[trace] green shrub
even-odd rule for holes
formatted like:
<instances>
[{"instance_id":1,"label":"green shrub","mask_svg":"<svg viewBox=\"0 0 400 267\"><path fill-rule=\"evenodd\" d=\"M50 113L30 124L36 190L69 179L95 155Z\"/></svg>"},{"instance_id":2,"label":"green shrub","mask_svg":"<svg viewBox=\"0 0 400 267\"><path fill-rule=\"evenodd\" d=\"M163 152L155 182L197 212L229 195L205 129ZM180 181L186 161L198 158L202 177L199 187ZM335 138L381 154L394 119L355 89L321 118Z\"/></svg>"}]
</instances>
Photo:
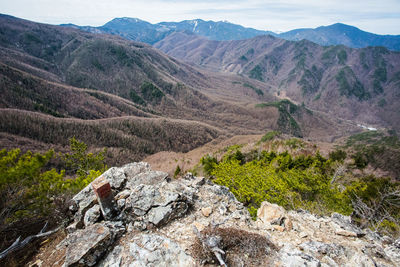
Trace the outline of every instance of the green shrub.
<instances>
[{"instance_id":1,"label":"green shrub","mask_svg":"<svg viewBox=\"0 0 400 267\"><path fill-rule=\"evenodd\" d=\"M276 131L271 131L267 133L261 138L261 140L259 141L264 142L269 141L275 138L275 137L280 135L280 132Z\"/></svg>"},{"instance_id":2,"label":"green shrub","mask_svg":"<svg viewBox=\"0 0 400 267\"><path fill-rule=\"evenodd\" d=\"M142 95L144 99L153 102L159 103L161 100L165 95L161 90L151 83L149 82L144 82L140 87Z\"/></svg>"},{"instance_id":3,"label":"green shrub","mask_svg":"<svg viewBox=\"0 0 400 267\"><path fill-rule=\"evenodd\" d=\"M61 156L69 173L76 174L80 177L89 175L91 170L101 171L105 171L106 167L104 163L104 158L106 151L106 149L100 152L95 154L91 153L87 153L87 146L85 143L78 140L74 137L70 139L70 145L71 153L67 153Z\"/></svg>"},{"instance_id":4,"label":"green shrub","mask_svg":"<svg viewBox=\"0 0 400 267\"><path fill-rule=\"evenodd\" d=\"M354 164L357 168L362 169L364 169L368 164L368 160L363 153L359 152L358 152L353 155L352 154L353 161L354 159Z\"/></svg>"},{"instance_id":5,"label":"green shrub","mask_svg":"<svg viewBox=\"0 0 400 267\"><path fill-rule=\"evenodd\" d=\"M200 162L202 165L206 174L210 176L215 167L218 163L218 162L216 158L209 155L206 156L201 158Z\"/></svg>"},{"instance_id":6,"label":"green shrub","mask_svg":"<svg viewBox=\"0 0 400 267\"><path fill-rule=\"evenodd\" d=\"M347 155L347 153L343 150L339 149L334 151L333 151L329 153L329 158L333 161L337 161L342 162L346 159Z\"/></svg>"},{"instance_id":7,"label":"green shrub","mask_svg":"<svg viewBox=\"0 0 400 267\"><path fill-rule=\"evenodd\" d=\"M255 87L250 84L246 83L244 83L243 86L246 87L250 88L256 92L257 94L257 95L261 96L264 95L263 91L260 89Z\"/></svg>"},{"instance_id":8,"label":"green shrub","mask_svg":"<svg viewBox=\"0 0 400 267\"><path fill-rule=\"evenodd\" d=\"M141 105L146 105L146 102L132 89L131 88L130 95L130 99L135 103Z\"/></svg>"},{"instance_id":9,"label":"green shrub","mask_svg":"<svg viewBox=\"0 0 400 267\"><path fill-rule=\"evenodd\" d=\"M254 217L261 203L266 200L290 209L304 208L319 213L327 213L336 211L348 214L351 212L350 199L338 190L336 185L331 185L329 175L330 169L330 162L317 153L315 156L301 156L294 158L287 152L279 154L270 153L263 151L259 160L244 163L234 158L225 157L219 164L214 164L211 173L215 178L214 182L228 187L238 200L245 204L248 208L250 213Z\"/></svg>"},{"instance_id":10,"label":"green shrub","mask_svg":"<svg viewBox=\"0 0 400 267\"><path fill-rule=\"evenodd\" d=\"M294 157L287 152L280 153L263 151L252 151L248 153L238 153L240 146L231 146L220 162L209 156L202 159L203 166L207 166L209 175L213 178L213 182L228 187L235 197L247 207L252 217L256 218L257 210L263 201L268 201L282 206L287 209L305 209L321 215L337 212L347 215L352 214L354 220L364 226L370 227L374 230L384 231L391 233L399 232L400 212L400 183L393 182L388 178L376 178L372 176L363 177L355 181L339 184L334 178L336 161L343 161L346 157L346 152L340 149L330 153L329 161L318 153L311 155L302 155ZM244 163L241 157L244 156Z\"/></svg>"},{"instance_id":11,"label":"green shrub","mask_svg":"<svg viewBox=\"0 0 400 267\"><path fill-rule=\"evenodd\" d=\"M304 142L300 139L296 138L291 138L285 141L285 145L291 148L292 149L300 148L304 146Z\"/></svg>"},{"instance_id":12,"label":"green shrub","mask_svg":"<svg viewBox=\"0 0 400 267\"><path fill-rule=\"evenodd\" d=\"M338 56L339 64L340 64L344 65L347 60L347 54L345 50L340 50L337 55Z\"/></svg>"},{"instance_id":13,"label":"green shrub","mask_svg":"<svg viewBox=\"0 0 400 267\"><path fill-rule=\"evenodd\" d=\"M249 77L260 81L263 81L263 70L264 72L263 68L259 65L257 65L250 71L249 76Z\"/></svg>"},{"instance_id":14,"label":"green shrub","mask_svg":"<svg viewBox=\"0 0 400 267\"><path fill-rule=\"evenodd\" d=\"M54 151L50 150L44 153L33 153L29 151L24 154L18 149L13 149L8 151L4 149L0 151L0 220L1 224L8 224L22 219L33 218L39 218L48 216L54 212L56 207L55 202L58 199L65 199L66 196L74 194L78 192L104 171L106 167L103 162L105 154L101 153L96 154L90 153L86 153L87 145L73 138L71 141L71 147L72 153L68 153L62 156L65 166L68 170L64 170L59 171L49 168L50 160L54 158ZM65 178L66 171L75 177Z\"/></svg>"},{"instance_id":15,"label":"green shrub","mask_svg":"<svg viewBox=\"0 0 400 267\"><path fill-rule=\"evenodd\" d=\"M385 99L383 98L378 101L378 106L381 107L385 107L387 103Z\"/></svg>"},{"instance_id":16,"label":"green shrub","mask_svg":"<svg viewBox=\"0 0 400 267\"><path fill-rule=\"evenodd\" d=\"M181 169L179 165L178 164L174 172L174 178L178 177L181 173Z\"/></svg>"}]
</instances>

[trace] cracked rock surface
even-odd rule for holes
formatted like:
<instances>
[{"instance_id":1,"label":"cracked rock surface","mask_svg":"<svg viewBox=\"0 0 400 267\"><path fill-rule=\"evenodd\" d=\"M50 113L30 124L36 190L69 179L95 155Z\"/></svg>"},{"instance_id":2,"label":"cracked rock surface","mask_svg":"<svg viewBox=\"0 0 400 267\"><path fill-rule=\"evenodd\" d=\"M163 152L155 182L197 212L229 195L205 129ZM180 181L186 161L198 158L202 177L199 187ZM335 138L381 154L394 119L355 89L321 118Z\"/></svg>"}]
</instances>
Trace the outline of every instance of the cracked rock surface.
<instances>
[{"instance_id":1,"label":"cracked rock surface","mask_svg":"<svg viewBox=\"0 0 400 267\"><path fill-rule=\"evenodd\" d=\"M204 178L188 174L179 179L170 179L166 173L151 170L149 164L142 162L128 164L119 168L113 167L102 175L110 182L117 212L116 216L109 220L105 220L101 213L94 193L90 185L84 189L73 198L70 209L74 213L72 223L68 226L66 238L55 245L56 249L46 254L39 254L35 266L219 266L220 259L229 266L396 266L400 266L400 240L393 240L389 237L379 235L368 230L362 230L352 224L350 218L339 214L333 214L329 217L319 217L305 211L287 211L281 207L267 202L263 203L256 221L252 220L247 210L226 187L216 185ZM205 236L211 233L218 233L204 240L219 240L215 248L221 259L212 256L202 257L202 252L194 250L194 244L199 240L199 236Z\"/></svg>"}]
</instances>

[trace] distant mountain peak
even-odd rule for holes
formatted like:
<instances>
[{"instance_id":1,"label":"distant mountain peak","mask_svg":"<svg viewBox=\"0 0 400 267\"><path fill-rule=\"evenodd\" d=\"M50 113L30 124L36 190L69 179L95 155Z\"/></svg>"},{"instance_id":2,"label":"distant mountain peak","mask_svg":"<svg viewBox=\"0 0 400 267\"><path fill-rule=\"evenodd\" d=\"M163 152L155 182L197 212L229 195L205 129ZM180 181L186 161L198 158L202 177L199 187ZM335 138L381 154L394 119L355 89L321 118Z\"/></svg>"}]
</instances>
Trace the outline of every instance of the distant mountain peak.
<instances>
[{"instance_id":1,"label":"distant mountain peak","mask_svg":"<svg viewBox=\"0 0 400 267\"><path fill-rule=\"evenodd\" d=\"M182 22L194 23L205 22L204 20L200 19L196 18L198 19L187 20Z\"/></svg>"},{"instance_id":2,"label":"distant mountain peak","mask_svg":"<svg viewBox=\"0 0 400 267\"><path fill-rule=\"evenodd\" d=\"M126 17L122 17L120 18L115 18L111 21L117 21L132 22L136 22L134 23L141 22L146 22L142 20L137 18Z\"/></svg>"},{"instance_id":3,"label":"distant mountain peak","mask_svg":"<svg viewBox=\"0 0 400 267\"><path fill-rule=\"evenodd\" d=\"M297 41L305 39L318 44L326 46L333 45L344 45L349 47L358 48L373 46L383 46L391 50L395 50L400 51L400 35L379 35L367 32L353 26L342 23L335 23L330 25L313 28L304 28L292 30L287 32L277 33L249 28L238 25L225 20L215 22L211 20L205 21L199 18L177 22L162 22L154 24L141 20L137 18L121 17L112 20L100 27L82 27L74 25L62 25L81 29L90 32L100 32L105 33L118 34L128 39L153 44L161 40L170 34L174 32L190 31L196 34L207 38L211 40L240 40L252 38L261 35L270 35L288 40Z\"/></svg>"},{"instance_id":4,"label":"distant mountain peak","mask_svg":"<svg viewBox=\"0 0 400 267\"><path fill-rule=\"evenodd\" d=\"M327 29L344 30L350 30L363 31L358 28L354 26L349 25L342 23L336 23L326 26L322 26L315 28L315 30L320 29Z\"/></svg>"}]
</instances>

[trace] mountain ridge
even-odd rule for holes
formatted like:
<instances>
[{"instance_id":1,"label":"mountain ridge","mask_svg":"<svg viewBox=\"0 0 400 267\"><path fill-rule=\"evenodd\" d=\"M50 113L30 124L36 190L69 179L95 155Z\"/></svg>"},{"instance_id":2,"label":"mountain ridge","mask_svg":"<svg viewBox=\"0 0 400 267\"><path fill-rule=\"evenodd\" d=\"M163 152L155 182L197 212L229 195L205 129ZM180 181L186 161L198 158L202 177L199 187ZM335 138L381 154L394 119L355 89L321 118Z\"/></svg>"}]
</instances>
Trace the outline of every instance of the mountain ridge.
<instances>
[{"instance_id":1,"label":"mountain ridge","mask_svg":"<svg viewBox=\"0 0 400 267\"><path fill-rule=\"evenodd\" d=\"M192 142L197 146L217 137L228 137L239 134L260 134L272 129L295 132L299 135L313 138L330 140L339 136L357 131L357 125L341 126L336 118L318 114L309 114L306 109L301 107L293 115L279 111L277 106L258 108L254 104L278 101L277 97L269 93L262 82L243 76L202 70L170 57L146 44L130 41L118 36L93 34L70 28L35 23L6 16L0 16L0 90L3 97L0 102L0 127L2 132L0 143L9 149L12 144L29 143L31 149L36 143L39 150L52 147L57 144L57 137L42 130L32 131L33 124L23 123L24 113L16 112L15 108L35 113L29 116L37 119L39 125L57 125L66 129L59 135L67 140L73 136L74 130L79 129L79 137L87 142L96 144L92 148L111 147L106 138L101 142L97 142L96 136L108 136L113 132L110 128L112 118L130 116L117 127L123 127L113 133L129 147L136 143L139 150L120 151L118 147L110 149L111 164L120 159L122 164L145 156L160 150L154 149L153 145L161 141L160 147L167 150L180 151L178 145L167 138L175 129L187 129L180 120L204 123L203 131L194 131L192 140L204 140L200 142ZM153 128L158 135L149 141L143 142L134 131L142 134ZM102 127L101 123L88 127L86 120L97 120L108 124ZM122 129L129 129L133 134L124 137L121 133ZM76 119L81 119L77 125L61 123ZM178 141L184 148L185 138L177 134ZM289 119L294 119L298 128L290 128ZM132 158L120 156L135 151L136 156ZM146 122L137 124L138 117L145 118ZM174 120L172 124L163 124L163 120ZM51 115L52 119L46 119L41 114ZM144 149L149 142L151 149ZM282 112L282 119L278 122ZM88 133L85 129L91 129Z\"/></svg>"},{"instance_id":2,"label":"mountain ridge","mask_svg":"<svg viewBox=\"0 0 400 267\"><path fill-rule=\"evenodd\" d=\"M343 45L354 48L362 48L370 46L383 46L391 50L400 50L400 35L380 35L360 30L359 28L341 23L336 23L328 26L320 26L316 28L311 28L297 29L282 33L278 35L281 38L288 40L298 41L304 39L314 42L321 45Z\"/></svg>"},{"instance_id":3,"label":"mountain ridge","mask_svg":"<svg viewBox=\"0 0 400 267\"><path fill-rule=\"evenodd\" d=\"M206 37L211 40L219 40L217 41L247 39L262 35L270 35L288 40L299 41L303 39L309 40L321 45L337 45L342 44L354 48L361 48L371 46L384 46L391 50L400 50L400 35L380 35L364 31L354 26L338 23L326 26L321 26L314 28L302 28L280 33L275 33L271 31L248 28L228 22L222 21L205 21L201 19L186 20L179 22L162 22L154 24L135 18L122 17L124 18L116 18L99 27L82 26L67 24L62 25L76 28L95 33L107 33L116 34L128 39L153 44L161 40L173 32L185 31Z\"/></svg>"},{"instance_id":4,"label":"mountain ridge","mask_svg":"<svg viewBox=\"0 0 400 267\"><path fill-rule=\"evenodd\" d=\"M153 46L172 56L192 64L218 71L234 73L249 77L263 82L270 92L274 93L278 97L287 97L296 103L303 103L312 109L327 112L334 116L339 113L342 118L361 121L374 124L385 122L387 127L395 127L398 131L397 123L400 119L396 113L400 95L396 92L400 85L400 67L398 63L400 56L399 52L390 51L382 47L371 47L359 49L354 49L343 46L334 46L324 47L306 40L296 42L288 41L271 36L258 36L248 40L218 41L209 40L203 37L173 33Z\"/></svg>"}]
</instances>

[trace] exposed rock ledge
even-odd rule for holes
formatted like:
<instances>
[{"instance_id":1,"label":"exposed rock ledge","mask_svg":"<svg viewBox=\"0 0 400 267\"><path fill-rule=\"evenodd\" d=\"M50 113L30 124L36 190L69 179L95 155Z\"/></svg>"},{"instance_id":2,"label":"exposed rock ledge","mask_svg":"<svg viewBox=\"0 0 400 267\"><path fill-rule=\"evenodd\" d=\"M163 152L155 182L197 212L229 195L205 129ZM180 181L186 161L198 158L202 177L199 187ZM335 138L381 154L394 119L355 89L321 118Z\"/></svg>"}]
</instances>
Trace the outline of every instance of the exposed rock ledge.
<instances>
[{"instance_id":1,"label":"exposed rock ledge","mask_svg":"<svg viewBox=\"0 0 400 267\"><path fill-rule=\"evenodd\" d=\"M126 165L120 168L111 168L101 176L109 180L114 195L116 214L112 220L104 220L91 184L74 197L70 208L75 214L74 221L67 229L69 233L66 238L57 245L57 249L48 257L37 260L32 266L198 266L204 264L219 265L218 254L223 262L231 266L400 266L400 240L395 241L368 231L362 231L352 224L349 218L339 214L334 214L330 217L318 217L303 211L285 211L282 207L265 202L259 210L257 221L251 220L249 213L227 188L213 184L206 179L188 174L181 179L171 180L166 173L151 170L147 163L140 162ZM210 250L208 246L218 249Z\"/></svg>"}]
</instances>

